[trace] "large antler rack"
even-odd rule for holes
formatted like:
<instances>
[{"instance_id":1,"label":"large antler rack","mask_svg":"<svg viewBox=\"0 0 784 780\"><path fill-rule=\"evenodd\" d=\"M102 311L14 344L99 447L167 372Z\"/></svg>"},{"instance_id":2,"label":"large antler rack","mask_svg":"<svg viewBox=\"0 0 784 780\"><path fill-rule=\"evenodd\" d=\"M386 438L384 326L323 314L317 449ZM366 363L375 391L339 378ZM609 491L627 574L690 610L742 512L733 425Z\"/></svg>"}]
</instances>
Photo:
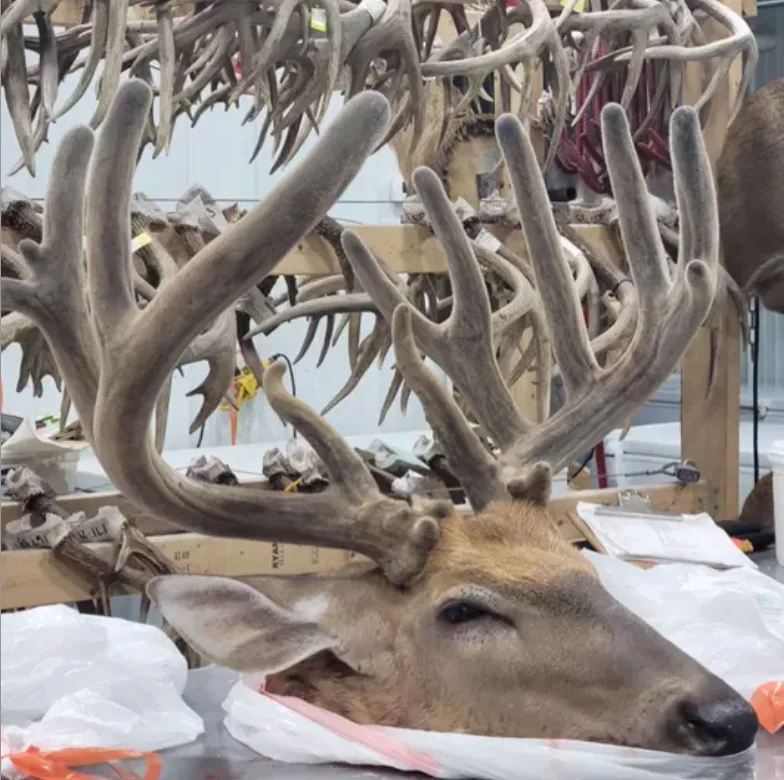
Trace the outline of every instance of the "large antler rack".
<instances>
[{"instance_id":1,"label":"large antler rack","mask_svg":"<svg viewBox=\"0 0 784 780\"><path fill-rule=\"evenodd\" d=\"M343 243L358 278L392 326L398 369L420 399L430 423L448 453L449 462L475 508L502 497L547 498L551 471L561 469L575 453L585 451L643 404L672 371L710 309L716 289L718 260L718 226L712 178L695 111L681 108L673 116L671 127L678 204L681 211L681 256L672 278L623 110L613 104L604 109L602 119L606 150L628 260L637 291L637 324L629 345L615 363L600 369L585 329L579 299L564 255L532 147L517 120L508 115L498 120L497 135L521 210L522 225L547 319L553 351L566 387L567 403L545 423L534 425L516 410L494 359L490 308L472 248L433 172L420 168L414 181L449 261L454 294L453 312L448 321L437 326L414 311L355 234L347 230ZM496 461L480 445L458 406L422 362L419 347L451 376L474 414L500 448L502 456Z\"/></svg>"},{"instance_id":2,"label":"large antler rack","mask_svg":"<svg viewBox=\"0 0 784 780\"><path fill-rule=\"evenodd\" d=\"M439 522L452 512L451 502L404 502L382 496L363 461L322 418L283 388L284 365L276 363L264 373L264 389L271 407L307 439L330 473L330 488L316 495L283 494L200 482L175 473L157 453L148 430L160 391L185 348L246 289L264 279L335 202L387 130L390 116L388 101L373 92L356 96L329 126L314 149L262 203L205 247L141 310L134 295L129 214L133 172L152 97L148 86L134 80L122 86L108 111L97 143L88 127L79 127L66 134L55 159L43 217L42 241L21 241L18 249L30 268L30 277L5 281L4 305L31 318L44 333L71 394L87 436L114 486L148 513L184 528L215 535L319 545L359 552L375 560L394 583L405 583L420 571L439 535ZM674 368L708 312L716 286L718 229L712 179L695 111L681 108L672 119L673 157L682 222L680 244L683 257L671 279L622 109L613 105L603 112L604 135L623 233L638 296L637 327L626 350L613 365L601 370L591 348L570 266L564 257L534 153L519 121L508 114L497 122L497 134L522 210L523 227L555 354L568 394L567 404L539 427L518 414L494 358L493 318L478 261L435 173L423 168L415 173L415 184L449 260L454 305L447 320L437 325L413 309L391 276L352 231L344 231L341 241L359 282L390 326L398 368L418 397L475 509L499 499L545 500L551 468L562 466L574 452L590 446L645 401ZM420 349L450 374L472 411L502 450L497 460L487 452L450 395L423 364ZM83 266L83 239L87 246L87 274Z\"/></svg>"}]
</instances>

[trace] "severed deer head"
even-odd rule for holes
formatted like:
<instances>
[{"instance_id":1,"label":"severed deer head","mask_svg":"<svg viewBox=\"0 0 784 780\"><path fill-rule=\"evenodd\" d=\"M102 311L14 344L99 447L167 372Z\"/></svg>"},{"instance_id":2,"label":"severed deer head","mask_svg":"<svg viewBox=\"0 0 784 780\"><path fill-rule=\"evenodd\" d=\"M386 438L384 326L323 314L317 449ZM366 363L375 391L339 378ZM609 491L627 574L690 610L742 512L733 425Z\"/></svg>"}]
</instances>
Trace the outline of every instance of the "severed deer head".
<instances>
[{"instance_id":1,"label":"severed deer head","mask_svg":"<svg viewBox=\"0 0 784 780\"><path fill-rule=\"evenodd\" d=\"M712 179L695 112L681 108L671 118L672 151L681 215L681 259L671 279L624 114L616 104L602 114L604 141L629 264L638 293L637 327L626 350L611 367L600 369L585 331L572 276L562 251L533 150L517 118L505 114L495 131L511 175L530 256L568 398L559 412L538 427L520 415L503 381L493 351L490 306L475 256L435 173L420 167L413 180L448 257L454 300L450 318L438 325L414 311L354 232L345 231L342 242L357 278L391 325L397 365L422 403L475 512L458 516L450 502L398 500L381 495L362 460L319 415L283 388L284 366L276 362L264 374L264 391L273 410L308 440L329 470L332 484L323 494L285 494L192 481L172 470L156 452L149 429L160 388L192 339L245 290L265 277L331 207L384 136L390 119L389 104L380 94L364 93L350 100L316 145L261 204L203 249L141 311L134 300L130 259L129 204L135 161L151 100L150 88L134 80L120 88L96 141L85 126L67 133L54 160L41 244L23 240L19 246L32 275L4 282L4 306L32 317L51 345L85 430L103 466L117 488L147 512L193 531L222 536L326 546L359 553L371 560L334 575L255 578L246 582L216 577L177 575L153 579L147 589L170 623L207 659L237 670L263 672L272 691L296 696L362 723L502 736L568 738L711 756L740 752L752 744L758 725L752 708L737 694L606 593L588 561L562 539L546 510L552 473L639 407L674 369L709 310L716 287L719 231ZM496 460L482 446L455 402L425 366L420 351L444 368L502 453ZM83 234L86 238L88 295L84 295Z\"/></svg>"}]
</instances>

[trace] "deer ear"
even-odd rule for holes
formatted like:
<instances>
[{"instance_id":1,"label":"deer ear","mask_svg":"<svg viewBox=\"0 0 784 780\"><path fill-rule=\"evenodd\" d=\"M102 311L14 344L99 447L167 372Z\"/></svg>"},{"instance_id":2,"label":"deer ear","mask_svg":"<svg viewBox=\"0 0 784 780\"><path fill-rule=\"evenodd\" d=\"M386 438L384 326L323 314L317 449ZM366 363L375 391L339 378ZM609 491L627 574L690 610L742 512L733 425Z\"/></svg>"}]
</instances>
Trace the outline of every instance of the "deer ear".
<instances>
[{"instance_id":1,"label":"deer ear","mask_svg":"<svg viewBox=\"0 0 784 780\"><path fill-rule=\"evenodd\" d=\"M153 578L146 587L149 598L158 605L164 617L195 650L210 661L237 671L270 674L286 669L317 653L335 646L338 641L316 624L281 607L247 584L226 578L194 575L172 575Z\"/></svg>"}]
</instances>

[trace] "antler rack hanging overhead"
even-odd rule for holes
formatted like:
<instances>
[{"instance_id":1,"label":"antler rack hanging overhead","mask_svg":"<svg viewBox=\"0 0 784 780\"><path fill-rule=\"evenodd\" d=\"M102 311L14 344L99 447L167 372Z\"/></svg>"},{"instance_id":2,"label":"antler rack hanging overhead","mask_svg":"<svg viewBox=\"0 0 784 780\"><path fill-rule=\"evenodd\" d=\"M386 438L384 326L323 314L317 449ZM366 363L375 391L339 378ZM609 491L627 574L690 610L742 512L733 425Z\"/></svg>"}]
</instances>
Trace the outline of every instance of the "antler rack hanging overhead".
<instances>
[{"instance_id":1,"label":"antler rack hanging overhead","mask_svg":"<svg viewBox=\"0 0 784 780\"><path fill-rule=\"evenodd\" d=\"M438 22L445 8L441 3L406 0L295 0L212 2L92 0L83 4L79 23L59 31L52 22L59 6L72 0L13 0L5 5L0 22L2 76L8 108L23 157L16 167L35 171L35 153L48 138L49 128L84 98L91 83L98 79L98 100L89 126L99 127L125 72L153 86L157 111L150 109L142 140L155 156L169 148L177 121L197 123L203 114L219 105L243 107L245 122L260 120L255 156L270 137L276 154L273 170L292 160L312 131L318 130L336 89L349 98L369 88L390 99L395 115L380 146L411 124L410 153L426 135L437 138L435 153L452 138L449 128L472 114L494 72L501 78L500 109L509 111L508 90L522 94L517 114L526 124L533 113L533 73L544 62L546 92L553 107L539 106L537 118L550 139L546 163L557 158L568 168L584 142L566 127L581 121L597 94L628 109L640 154L667 157L657 139L666 134L668 116L678 103L684 62L715 63L697 107L707 104L737 57L746 54L745 86L758 58L754 36L742 18L715 0L623 0L577 12L575 0L564 8L530 0L509 8L500 0L481 12L473 24L461 4L448 6L458 35L450 44L437 46ZM438 82L446 109L433 129L425 92L430 82ZM727 30L727 38L706 44L695 17L707 15ZM598 133L598 114L589 115Z\"/></svg>"}]
</instances>

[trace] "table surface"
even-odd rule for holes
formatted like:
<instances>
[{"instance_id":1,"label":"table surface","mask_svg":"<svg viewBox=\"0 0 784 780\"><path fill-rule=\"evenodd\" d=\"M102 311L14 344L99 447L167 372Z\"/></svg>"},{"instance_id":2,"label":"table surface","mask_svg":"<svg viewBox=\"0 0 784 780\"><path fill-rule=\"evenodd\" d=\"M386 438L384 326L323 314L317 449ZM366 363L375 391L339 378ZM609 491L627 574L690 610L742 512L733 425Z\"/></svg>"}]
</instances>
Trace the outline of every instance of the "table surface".
<instances>
[{"instance_id":1,"label":"table surface","mask_svg":"<svg viewBox=\"0 0 784 780\"><path fill-rule=\"evenodd\" d=\"M753 555L752 558L759 567L761 572L784 584L784 566L779 565L777 562L774 549L771 547L763 552Z\"/></svg>"},{"instance_id":2,"label":"table surface","mask_svg":"<svg viewBox=\"0 0 784 780\"><path fill-rule=\"evenodd\" d=\"M237 678L236 673L213 667L190 671L184 697L188 704L204 718L206 732L193 743L161 752L164 759L161 780L271 780L380 780L421 777L389 770L322 765L296 765L271 761L255 753L231 737L222 723L224 715L222 703ZM784 732L774 736L761 734L757 742L759 759L754 780L784 780ZM778 566L772 550L754 557L763 572L784 584L784 567Z\"/></svg>"}]
</instances>

